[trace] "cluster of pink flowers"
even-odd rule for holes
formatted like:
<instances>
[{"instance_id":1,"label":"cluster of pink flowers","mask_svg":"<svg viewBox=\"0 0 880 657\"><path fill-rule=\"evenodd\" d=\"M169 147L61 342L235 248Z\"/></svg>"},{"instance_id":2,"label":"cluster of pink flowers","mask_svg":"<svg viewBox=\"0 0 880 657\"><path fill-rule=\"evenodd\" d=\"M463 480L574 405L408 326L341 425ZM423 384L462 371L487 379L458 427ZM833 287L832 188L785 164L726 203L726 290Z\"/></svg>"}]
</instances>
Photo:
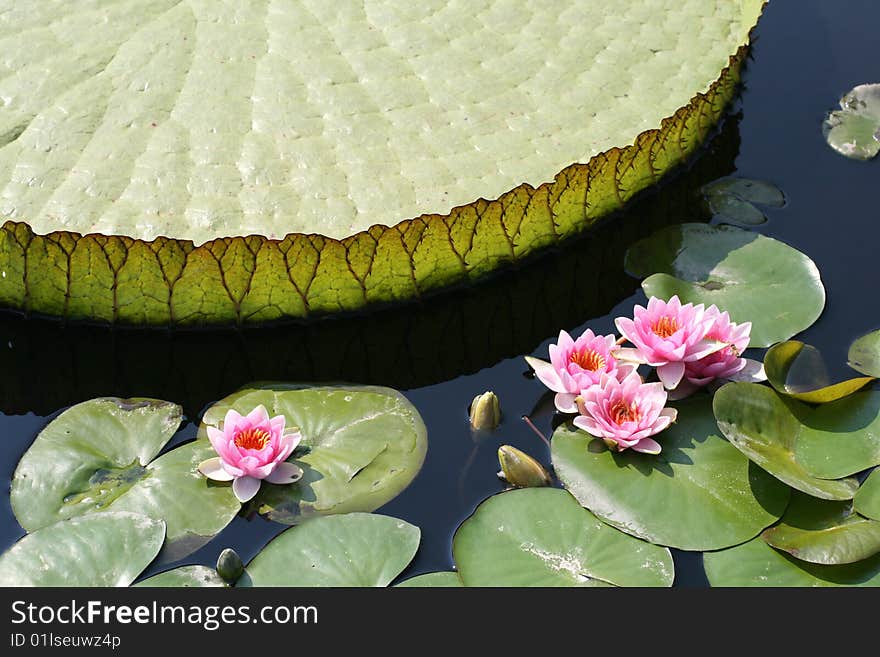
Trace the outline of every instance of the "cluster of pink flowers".
<instances>
[{"instance_id":1,"label":"cluster of pink flowers","mask_svg":"<svg viewBox=\"0 0 880 657\"><path fill-rule=\"evenodd\" d=\"M556 394L555 405L560 412L578 414L573 424L604 441L612 450L628 449L655 454L660 452L661 446L651 437L666 428L676 417L676 409L664 408L668 399L680 399L703 387L724 380L763 380L762 364L740 356L748 345L751 323L736 324L715 306L682 304L676 295L667 302L652 296L646 307L635 306L632 318L620 317L614 321L623 338L595 335L589 328L576 340L562 330L557 343L549 347L550 362L526 357L538 378ZM636 369L643 364L656 368L659 383L644 383ZM619 346L628 341L633 347Z\"/></svg>"}]
</instances>

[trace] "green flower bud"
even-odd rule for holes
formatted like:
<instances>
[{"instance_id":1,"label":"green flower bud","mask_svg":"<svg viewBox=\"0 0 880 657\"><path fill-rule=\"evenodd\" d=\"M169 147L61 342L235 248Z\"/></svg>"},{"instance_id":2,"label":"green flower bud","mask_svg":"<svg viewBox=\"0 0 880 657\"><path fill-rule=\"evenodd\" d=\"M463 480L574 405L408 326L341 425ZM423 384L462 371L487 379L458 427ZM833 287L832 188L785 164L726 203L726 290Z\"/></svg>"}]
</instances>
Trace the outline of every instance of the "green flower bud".
<instances>
[{"instance_id":1,"label":"green flower bud","mask_svg":"<svg viewBox=\"0 0 880 657\"><path fill-rule=\"evenodd\" d=\"M476 430L494 430L500 424L501 414L499 399L493 391L487 391L482 394L475 397L471 405L469 414L471 427Z\"/></svg>"},{"instance_id":2,"label":"green flower bud","mask_svg":"<svg viewBox=\"0 0 880 657\"><path fill-rule=\"evenodd\" d=\"M232 548L226 548L220 554L217 561L216 569L221 578L228 583L232 585L239 579L244 572L244 565L239 555Z\"/></svg>"},{"instance_id":3,"label":"green flower bud","mask_svg":"<svg viewBox=\"0 0 880 657\"><path fill-rule=\"evenodd\" d=\"M520 488L549 486L552 482L552 478L544 467L535 459L514 447L509 445L501 445L498 450L498 457L501 468L498 476L514 486Z\"/></svg>"}]
</instances>

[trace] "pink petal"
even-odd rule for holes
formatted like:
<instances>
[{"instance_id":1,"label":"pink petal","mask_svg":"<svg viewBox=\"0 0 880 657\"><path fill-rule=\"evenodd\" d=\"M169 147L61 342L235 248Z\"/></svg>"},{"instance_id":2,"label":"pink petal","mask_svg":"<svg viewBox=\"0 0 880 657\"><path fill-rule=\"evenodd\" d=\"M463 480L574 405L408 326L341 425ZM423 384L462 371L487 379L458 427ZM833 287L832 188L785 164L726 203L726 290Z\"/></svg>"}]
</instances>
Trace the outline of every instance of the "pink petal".
<instances>
[{"instance_id":1,"label":"pink petal","mask_svg":"<svg viewBox=\"0 0 880 657\"><path fill-rule=\"evenodd\" d=\"M239 501L244 503L252 499L258 492L261 484L260 480L248 476L244 476L235 479L232 486L234 494Z\"/></svg>"},{"instance_id":2,"label":"pink petal","mask_svg":"<svg viewBox=\"0 0 880 657\"><path fill-rule=\"evenodd\" d=\"M260 404L249 413L246 418L251 424L253 426L257 426L269 422L269 415L264 405Z\"/></svg>"},{"instance_id":3,"label":"pink petal","mask_svg":"<svg viewBox=\"0 0 880 657\"><path fill-rule=\"evenodd\" d=\"M650 438L642 438L639 442L631 447L635 451L650 454L659 454L662 448L656 441Z\"/></svg>"},{"instance_id":4,"label":"pink petal","mask_svg":"<svg viewBox=\"0 0 880 657\"><path fill-rule=\"evenodd\" d=\"M216 481L231 481L235 478L223 468L222 461L219 457L213 457L201 462L198 466L198 471L207 478Z\"/></svg>"},{"instance_id":5,"label":"pink petal","mask_svg":"<svg viewBox=\"0 0 880 657\"><path fill-rule=\"evenodd\" d=\"M578 413L578 405L575 400L577 399L578 395L573 393L557 393L554 398L554 403L558 411L562 413Z\"/></svg>"},{"instance_id":6,"label":"pink petal","mask_svg":"<svg viewBox=\"0 0 880 657\"><path fill-rule=\"evenodd\" d=\"M671 362L657 368L657 374L666 389L673 389L678 386L684 374L685 366L683 362Z\"/></svg>"},{"instance_id":7,"label":"pink petal","mask_svg":"<svg viewBox=\"0 0 880 657\"><path fill-rule=\"evenodd\" d=\"M536 377L546 386L551 390L555 392L566 392L563 386L560 378L553 365L537 358L527 357L525 359L535 372Z\"/></svg>"},{"instance_id":8,"label":"pink petal","mask_svg":"<svg viewBox=\"0 0 880 657\"><path fill-rule=\"evenodd\" d=\"M283 462L278 464L272 472L264 479L270 483L283 485L293 483L299 480L303 475L303 470L295 464L287 462Z\"/></svg>"}]
</instances>

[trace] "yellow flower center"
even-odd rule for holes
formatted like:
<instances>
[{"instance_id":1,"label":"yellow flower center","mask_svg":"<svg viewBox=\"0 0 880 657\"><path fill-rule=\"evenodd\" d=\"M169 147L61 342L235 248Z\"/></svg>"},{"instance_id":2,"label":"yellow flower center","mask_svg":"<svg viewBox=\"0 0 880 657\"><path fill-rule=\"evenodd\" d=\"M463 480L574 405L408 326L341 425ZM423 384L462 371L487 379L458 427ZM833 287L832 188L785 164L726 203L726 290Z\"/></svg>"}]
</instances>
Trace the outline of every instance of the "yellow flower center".
<instances>
[{"instance_id":1,"label":"yellow flower center","mask_svg":"<svg viewBox=\"0 0 880 657\"><path fill-rule=\"evenodd\" d=\"M570 362L575 363L584 370L597 371L604 369L606 364L605 358L601 354L594 350L587 349L583 351L575 351L571 353Z\"/></svg>"},{"instance_id":2,"label":"yellow flower center","mask_svg":"<svg viewBox=\"0 0 880 657\"><path fill-rule=\"evenodd\" d=\"M663 316L656 321L652 326L652 331L658 336L662 338L668 338L681 328L679 323L675 318L667 316Z\"/></svg>"},{"instance_id":3,"label":"yellow flower center","mask_svg":"<svg viewBox=\"0 0 880 657\"><path fill-rule=\"evenodd\" d=\"M622 400L614 404L610 409L610 417L616 424L620 425L628 421L638 421L640 417L638 409L635 403L628 404Z\"/></svg>"},{"instance_id":4,"label":"yellow flower center","mask_svg":"<svg viewBox=\"0 0 880 657\"><path fill-rule=\"evenodd\" d=\"M263 429L255 428L251 428L240 432L234 439L235 445L243 449L261 450L267 445L270 440L271 436L269 432Z\"/></svg>"}]
</instances>

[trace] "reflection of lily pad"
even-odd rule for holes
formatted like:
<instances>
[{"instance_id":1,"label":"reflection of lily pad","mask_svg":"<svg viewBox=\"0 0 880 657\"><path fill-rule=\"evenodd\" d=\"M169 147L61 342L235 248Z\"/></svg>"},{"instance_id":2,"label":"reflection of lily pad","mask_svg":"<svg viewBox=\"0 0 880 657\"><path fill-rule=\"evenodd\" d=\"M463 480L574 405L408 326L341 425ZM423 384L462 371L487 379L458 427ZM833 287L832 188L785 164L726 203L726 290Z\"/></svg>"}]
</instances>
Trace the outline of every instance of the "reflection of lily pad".
<instances>
[{"instance_id":1,"label":"reflection of lily pad","mask_svg":"<svg viewBox=\"0 0 880 657\"><path fill-rule=\"evenodd\" d=\"M402 572L416 554L420 540L420 530L409 523L385 516L362 512L311 519L282 533L268 544L248 565L238 586L276 586L371 587L385 587Z\"/></svg>"},{"instance_id":2,"label":"reflection of lily pad","mask_svg":"<svg viewBox=\"0 0 880 657\"><path fill-rule=\"evenodd\" d=\"M705 553L703 557L706 574L711 586L730 587L793 587L880 586L880 554L854 564L834 565L822 565L801 561L790 555L772 548L759 537L749 542L723 551Z\"/></svg>"},{"instance_id":3,"label":"reflection of lily pad","mask_svg":"<svg viewBox=\"0 0 880 657\"><path fill-rule=\"evenodd\" d=\"M135 584L135 587L224 587L229 585L220 577L215 569L200 565L183 566L160 573Z\"/></svg>"},{"instance_id":4,"label":"reflection of lily pad","mask_svg":"<svg viewBox=\"0 0 880 657\"><path fill-rule=\"evenodd\" d=\"M453 553L462 581L468 586L671 586L674 576L673 562L668 550L631 537L603 523L577 503L567 492L549 488L528 488L498 494L483 502L456 532L453 543Z\"/></svg>"},{"instance_id":5,"label":"reflection of lily pad","mask_svg":"<svg viewBox=\"0 0 880 657\"><path fill-rule=\"evenodd\" d=\"M206 437L206 425L219 426L230 407L245 414L261 403L268 409L270 416L284 414L287 427L298 427L302 435L302 441L292 460L305 470L303 478L295 485L279 486L264 483L255 500L261 513L276 521L293 524L308 516L357 511L372 511L397 496L412 480L420 469L427 450L426 429L417 411L401 393L387 388L364 386L331 386L313 387L280 384L273 386L241 390L225 398L206 411L198 436Z\"/></svg>"},{"instance_id":6,"label":"reflection of lily pad","mask_svg":"<svg viewBox=\"0 0 880 657\"><path fill-rule=\"evenodd\" d=\"M703 186L701 190L708 206L714 217L723 222L747 226L758 225L766 222L766 216L755 205L762 205L772 207L782 207L785 202L785 197L779 188L765 181L727 176Z\"/></svg>"},{"instance_id":7,"label":"reflection of lily pad","mask_svg":"<svg viewBox=\"0 0 880 657\"><path fill-rule=\"evenodd\" d=\"M173 403L156 400L101 398L74 405L47 425L20 460L13 478L11 500L16 517L25 529L31 531L63 519L105 510L134 512L165 520L167 527L166 555L172 558L183 556L227 525L241 508L229 486L215 486L196 471L198 462L215 455L209 443L193 442L178 447L155 459L181 423L181 408Z\"/></svg>"},{"instance_id":8,"label":"reflection of lily pad","mask_svg":"<svg viewBox=\"0 0 880 657\"><path fill-rule=\"evenodd\" d=\"M764 366L768 381L777 391L804 402L811 403L825 403L837 400L852 394L875 379L871 377L857 377L833 384L830 382L824 362L818 350L811 346L795 340L789 340L775 345L768 349L764 358Z\"/></svg>"},{"instance_id":9,"label":"reflection of lily pad","mask_svg":"<svg viewBox=\"0 0 880 657\"><path fill-rule=\"evenodd\" d=\"M124 512L103 512L61 521L37 530L25 536L0 557L0 586L83 587L128 586L153 560L161 548L164 536L164 523L139 514Z\"/></svg>"},{"instance_id":10,"label":"reflection of lily pad","mask_svg":"<svg viewBox=\"0 0 880 657\"><path fill-rule=\"evenodd\" d=\"M854 506L856 511L862 515L876 520L880 520L880 469L875 469L861 485L854 499Z\"/></svg>"},{"instance_id":11,"label":"reflection of lily pad","mask_svg":"<svg viewBox=\"0 0 880 657\"><path fill-rule=\"evenodd\" d=\"M880 522L864 518L852 512L852 503L823 500L797 493L794 496L780 524L765 531L762 536L769 545L787 552L801 560L821 564L834 565L858 562L880 552Z\"/></svg>"},{"instance_id":12,"label":"reflection of lily pad","mask_svg":"<svg viewBox=\"0 0 880 657\"><path fill-rule=\"evenodd\" d=\"M801 491L819 498L836 500L851 499L855 493L858 483L853 479L829 480L816 477L809 473L794 455L801 424L775 391L763 385L744 383L728 383L716 392L713 403L714 412L720 429L727 439L750 459L782 481Z\"/></svg>"},{"instance_id":13,"label":"reflection of lily pad","mask_svg":"<svg viewBox=\"0 0 880 657\"><path fill-rule=\"evenodd\" d=\"M647 277L641 285L647 295L667 299L677 294L683 302L714 304L727 311L735 322L752 322L751 346L764 347L789 338L808 327L816 320L824 307L825 293L817 267L806 255L777 240L730 226L713 226L702 224L684 224L665 228L632 246L626 254L626 270L636 277Z\"/></svg>"},{"instance_id":14,"label":"reflection of lily pad","mask_svg":"<svg viewBox=\"0 0 880 657\"><path fill-rule=\"evenodd\" d=\"M877 330L860 337L851 344L848 354L848 363L850 367L864 374L871 376L880 377L880 330Z\"/></svg>"},{"instance_id":15,"label":"reflection of lily pad","mask_svg":"<svg viewBox=\"0 0 880 657\"><path fill-rule=\"evenodd\" d=\"M585 433L562 426L555 431L552 442L553 464L557 474L566 487L581 503L606 522L626 532L655 543L690 550L718 549L746 541L777 520L782 514L788 501L789 489L758 468L721 437L712 414L711 403L707 397L696 397L676 405L679 411L677 422L656 437L663 447L659 455L648 455L631 452L615 453L607 450Z\"/></svg>"},{"instance_id":16,"label":"reflection of lily pad","mask_svg":"<svg viewBox=\"0 0 880 657\"><path fill-rule=\"evenodd\" d=\"M828 404L815 408L792 402L787 405L801 424L797 438L795 452L796 458L810 474L825 479L834 479L858 473L880 463L880 391L864 391Z\"/></svg>"},{"instance_id":17,"label":"reflection of lily pad","mask_svg":"<svg viewBox=\"0 0 880 657\"><path fill-rule=\"evenodd\" d=\"M823 124L823 135L830 146L839 153L849 158L865 160L873 158L880 150L880 84L865 84L855 87L840 99L840 110L830 112Z\"/></svg>"},{"instance_id":18,"label":"reflection of lily pad","mask_svg":"<svg viewBox=\"0 0 880 657\"><path fill-rule=\"evenodd\" d=\"M433 588L462 587L463 584L459 575L457 572L451 572L445 571L427 573L410 578L396 585L397 587L410 588L415 588L428 587Z\"/></svg>"}]
</instances>

